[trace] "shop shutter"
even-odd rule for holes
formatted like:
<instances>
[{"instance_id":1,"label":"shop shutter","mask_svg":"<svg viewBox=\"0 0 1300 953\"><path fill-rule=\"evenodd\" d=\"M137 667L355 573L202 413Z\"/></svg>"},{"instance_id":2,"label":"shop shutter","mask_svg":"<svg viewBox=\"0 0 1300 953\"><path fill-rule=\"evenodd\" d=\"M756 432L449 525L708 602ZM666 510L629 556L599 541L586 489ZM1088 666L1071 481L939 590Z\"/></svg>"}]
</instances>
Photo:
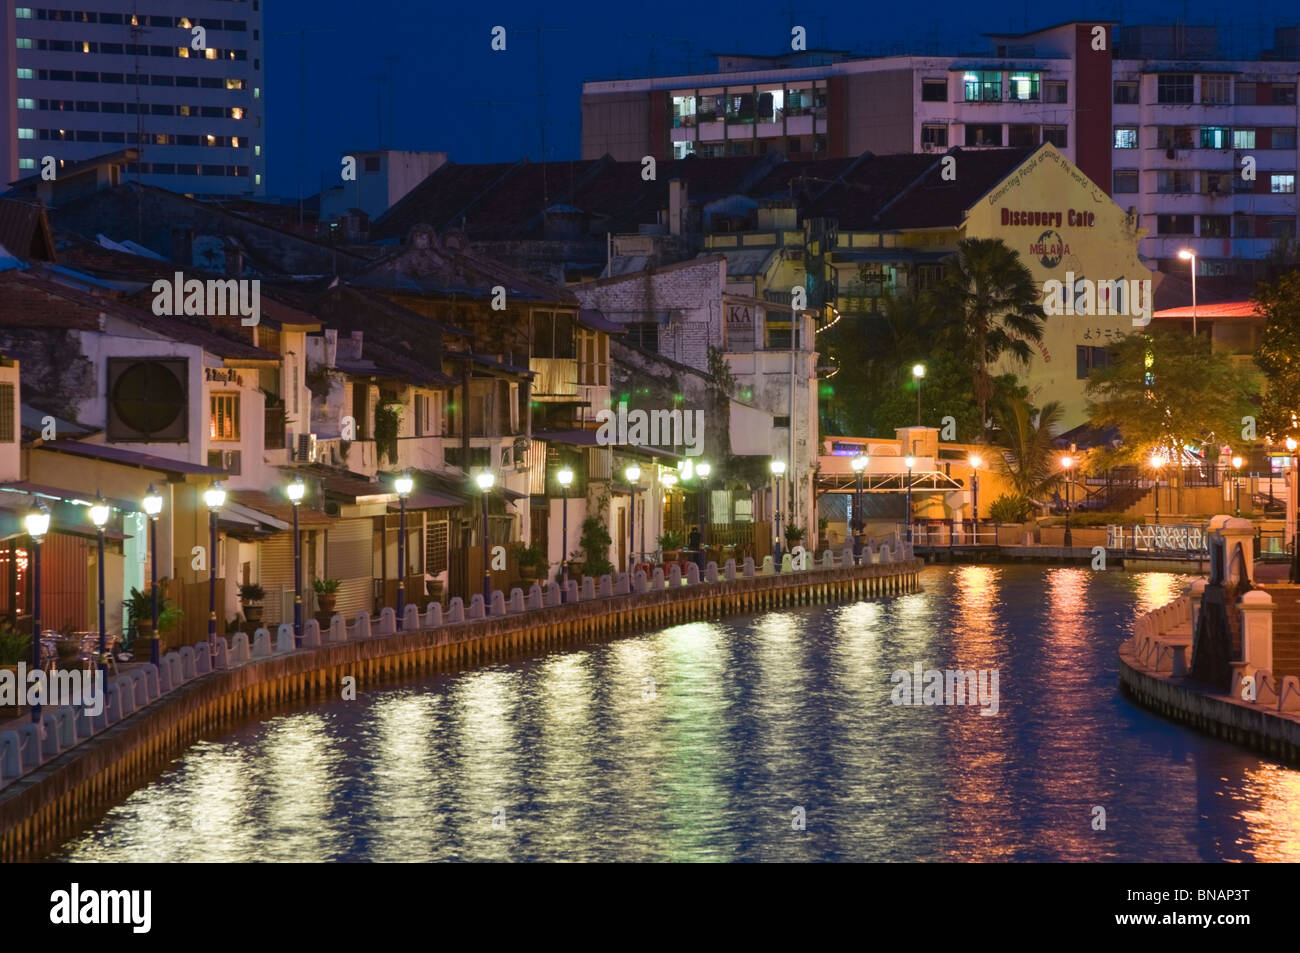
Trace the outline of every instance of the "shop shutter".
<instances>
[{"instance_id":1,"label":"shop shutter","mask_svg":"<svg viewBox=\"0 0 1300 953\"><path fill-rule=\"evenodd\" d=\"M261 542L259 581L266 593L263 624L273 635L281 622L293 622L294 581L293 572L294 565L292 532L283 532ZM304 614L308 612L310 605L308 597L304 594Z\"/></svg>"},{"instance_id":2,"label":"shop shutter","mask_svg":"<svg viewBox=\"0 0 1300 953\"><path fill-rule=\"evenodd\" d=\"M373 611L373 521L369 518L350 520L342 520L330 527L327 533L326 550L326 575L340 580L335 611L349 617L360 611Z\"/></svg>"}]
</instances>

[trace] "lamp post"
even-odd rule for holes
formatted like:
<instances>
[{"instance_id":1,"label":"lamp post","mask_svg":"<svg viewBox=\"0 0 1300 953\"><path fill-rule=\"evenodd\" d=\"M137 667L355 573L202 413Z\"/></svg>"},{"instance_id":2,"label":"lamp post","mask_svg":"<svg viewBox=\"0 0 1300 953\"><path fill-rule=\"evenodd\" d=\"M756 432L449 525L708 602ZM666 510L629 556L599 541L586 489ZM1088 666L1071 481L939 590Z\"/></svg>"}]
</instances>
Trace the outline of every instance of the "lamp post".
<instances>
[{"instance_id":1,"label":"lamp post","mask_svg":"<svg viewBox=\"0 0 1300 953\"><path fill-rule=\"evenodd\" d=\"M397 559L398 563L398 579L396 617L395 624L397 629L401 631L405 605L406 547L406 502L413 488L413 480L409 472L405 472L394 480L394 487L399 499L399 531Z\"/></svg>"},{"instance_id":2,"label":"lamp post","mask_svg":"<svg viewBox=\"0 0 1300 953\"><path fill-rule=\"evenodd\" d=\"M667 507L672 505L671 496L674 488L678 482L678 474L672 471L667 471L662 473L660 480L665 489L663 500L665 505L665 513ZM667 532L666 525L666 520L661 520L661 530ZM643 519L643 530L645 521ZM661 558L662 556L662 546L661 548Z\"/></svg>"},{"instance_id":3,"label":"lamp post","mask_svg":"<svg viewBox=\"0 0 1300 953\"><path fill-rule=\"evenodd\" d=\"M488 532L488 493L495 483L495 476L491 470L483 470L476 477L476 482L482 494L482 523L484 567L483 588L484 612L488 612L491 601L490 552L490 542Z\"/></svg>"},{"instance_id":4,"label":"lamp post","mask_svg":"<svg viewBox=\"0 0 1300 953\"><path fill-rule=\"evenodd\" d=\"M628 568L629 577L635 572L636 560L635 525L636 494L641 473L639 466L634 463L625 468L625 476L630 488L629 542L629 553L630 557Z\"/></svg>"},{"instance_id":5,"label":"lamp post","mask_svg":"<svg viewBox=\"0 0 1300 953\"><path fill-rule=\"evenodd\" d=\"M203 494L204 501L209 510L209 535L210 539L209 554L209 618L208 631L210 652L215 653L215 647L217 627L216 605L217 553L217 524L218 512L226 501L226 492L218 482L214 482Z\"/></svg>"},{"instance_id":6,"label":"lamp post","mask_svg":"<svg viewBox=\"0 0 1300 953\"><path fill-rule=\"evenodd\" d=\"M1061 464L1066 476L1066 521L1064 539L1064 545L1068 548L1072 547L1071 518L1071 471L1074 464L1074 459L1068 455L1061 457Z\"/></svg>"},{"instance_id":7,"label":"lamp post","mask_svg":"<svg viewBox=\"0 0 1300 953\"><path fill-rule=\"evenodd\" d=\"M972 521L974 525L974 542L978 545L978 511L979 469L982 464L981 456L973 454L967 459L972 470Z\"/></svg>"},{"instance_id":8,"label":"lamp post","mask_svg":"<svg viewBox=\"0 0 1300 953\"><path fill-rule=\"evenodd\" d=\"M1150 459L1150 464L1156 475L1155 480L1154 492L1155 500L1155 514L1154 521L1156 525L1159 525L1159 500L1160 472L1166 461L1164 457L1158 453L1154 453Z\"/></svg>"},{"instance_id":9,"label":"lamp post","mask_svg":"<svg viewBox=\"0 0 1300 953\"><path fill-rule=\"evenodd\" d=\"M917 396L917 426L921 426L921 382L925 374L925 368L923 364L917 363L912 368L912 374L916 382Z\"/></svg>"},{"instance_id":10,"label":"lamp post","mask_svg":"<svg viewBox=\"0 0 1300 953\"><path fill-rule=\"evenodd\" d=\"M775 549L774 560L774 569L776 573L780 571L782 557L781 534L781 490L782 478L786 470L786 462L778 459L770 461L770 470L775 479L774 514Z\"/></svg>"},{"instance_id":11,"label":"lamp post","mask_svg":"<svg viewBox=\"0 0 1300 953\"><path fill-rule=\"evenodd\" d=\"M560 600L562 604L566 602L567 594L567 503L570 486L574 478L574 472L566 466L556 473L556 478L562 489L562 560L561 567Z\"/></svg>"},{"instance_id":12,"label":"lamp post","mask_svg":"<svg viewBox=\"0 0 1300 953\"><path fill-rule=\"evenodd\" d=\"M695 471L700 479L700 501L702 514L701 519L701 553L697 557L697 561L703 569L704 560L704 554L707 550L709 536L708 527L710 516L710 504L708 492L707 480L711 472L711 465L707 462L701 462L695 466Z\"/></svg>"},{"instance_id":13,"label":"lamp post","mask_svg":"<svg viewBox=\"0 0 1300 953\"><path fill-rule=\"evenodd\" d=\"M1295 438L1288 436L1284 442L1289 455L1289 465L1290 485L1288 489L1287 510L1287 530L1290 536L1292 551L1292 563L1290 579L1292 583L1300 582L1300 539L1297 539L1297 507L1300 503L1300 496L1298 496L1297 477L1300 473L1297 467L1296 452L1298 444Z\"/></svg>"},{"instance_id":14,"label":"lamp post","mask_svg":"<svg viewBox=\"0 0 1300 953\"><path fill-rule=\"evenodd\" d=\"M97 530L97 573L98 595L98 624L100 663L100 670L106 684L107 674L107 659L108 651L106 633L105 594L105 572L104 568L105 550L104 532L111 514L111 509L101 496L90 509L90 517Z\"/></svg>"},{"instance_id":15,"label":"lamp post","mask_svg":"<svg viewBox=\"0 0 1300 953\"><path fill-rule=\"evenodd\" d=\"M1234 498L1235 516L1240 516L1240 470L1243 464L1243 458L1239 455L1235 455L1231 458L1231 462L1234 469Z\"/></svg>"},{"instance_id":16,"label":"lamp post","mask_svg":"<svg viewBox=\"0 0 1300 953\"><path fill-rule=\"evenodd\" d=\"M849 522L853 540L853 552L856 563L861 551L860 527L861 515L860 511L863 479L863 472L870 461L867 454L860 452L850 460L850 465L855 474L856 484L852 508L852 518Z\"/></svg>"},{"instance_id":17,"label":"lamp post","mask_svg":"<svg viewBox=\"0 0 1300 953\"><path fill-rule=\"evenodd\" d=\"M306 488L301 476L296 476L293 482L286 487L286 494L291 503L292 512L295 589L294 612L294 631L295 647L300 647L302 643L302 593L301 544L299 528L299 506L305 496ZM400 611L398 624L400 627Z\"/></svg>"},{"instance_id":18,"label":"lamp post","mask_svg":"<svg viewBox=\"0 0 1300 953\"><path fill-rule=\"evenodd\" d=\"M1178 257L1183 260L1189 261L1191 266L1191 276L1193 335L1195 337L1197 333L1197 303L1196 280L1196 256L1195 252L1189 249L1183 249L1178 252Z\"/></svg>"},{"instance_id":19,"label":"lamp post","mask_svg":"<svg viewBox=\"0 0 1300 953\"><path fill-rule=\"evenodd\" d=\"M915 457L909 456L904 460L907 471L906 501L905 510L907 527L906 532L906 540L909 544L913 541L912 518L912 472L915 465Z\"/></svg>"},{"instance_id":20,"label":"lamp post","mask_svg":"<svg viewBox=\"0 0 1300 953\"><path fill-rule=\"evenodd\" d=\"M33 611L33 640L32 647L33 671L39 671L41 667L41 625L40 621L41 607L41 577L40 573L41 543L49 529L50 515L43 502L39 498L25 516L25 528L32 542L31 571L29 582L31 586ZM37 725L40 721L40 704L32 704L31 709L31 721Z\"/></svg>"},{"instance_id":21,"label":"lamp post","mask_svg":"<svg viewBox=\"0 0 1300 953\"><path fill-rule=\"evenodd\" d=\"M158 631L159 599L157 580L157 521L163 507L163 499L152 483L141 503L149 520L149 546L151 577L152 631L150 643L150 662L155 666L160 665L160 648Z\"/></svg>"}]
</instances>

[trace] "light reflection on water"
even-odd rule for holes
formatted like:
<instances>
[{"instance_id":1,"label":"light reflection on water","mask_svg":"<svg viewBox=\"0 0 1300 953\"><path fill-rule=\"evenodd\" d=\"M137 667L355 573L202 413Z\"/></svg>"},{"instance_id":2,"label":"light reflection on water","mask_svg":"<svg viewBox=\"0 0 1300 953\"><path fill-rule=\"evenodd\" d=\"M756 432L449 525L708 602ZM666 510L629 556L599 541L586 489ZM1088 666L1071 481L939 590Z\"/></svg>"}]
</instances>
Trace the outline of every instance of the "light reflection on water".
<instances>
[{"instance_id":1,"label":"light reflection on water","mask_svg":"<svg viewBox=\"0 0 1300 953\"><path fill-rule=\"evenodd\" d=\"M969 566L925 571L925 592L842 606L800 608L673 627L646 635L375 691L248 725L197 745L61 851L57 859L86 861L539 860L1299 860L1300 774L1142 712L1117 693L1115 651L1137 608L1150 609L1180 594L1188 580L1174 575L1103 573L1080 569ZM999 715L982 718L977 709L891 705L891 671L926 668L999 671ZM1093 806L1106 808L1107 831L1091 830ZM796 806L806 811L806 830L791 829Z\"/></svg>"}]
</instances>

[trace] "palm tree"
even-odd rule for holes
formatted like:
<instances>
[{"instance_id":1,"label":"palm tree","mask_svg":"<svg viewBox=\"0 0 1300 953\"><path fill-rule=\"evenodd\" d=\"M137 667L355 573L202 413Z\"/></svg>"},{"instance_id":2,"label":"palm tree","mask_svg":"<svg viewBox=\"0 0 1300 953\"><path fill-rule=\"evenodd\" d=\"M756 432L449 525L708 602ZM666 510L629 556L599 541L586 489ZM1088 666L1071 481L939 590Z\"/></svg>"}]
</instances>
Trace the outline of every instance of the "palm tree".
<instances>
[{"instance_id":1,"label":"palm tree","mask_svg":"<svg viewBox=\"0 0 1300 953\"><path fill-rule=\"evenodd\" d=\"M1018 494L1031 500L1039 497L1060 479L1055 467L1052 429L1059 423L1063 413L1062 405L1056 401L1046 403L1035 415L1032 406L1023 398L1013 398L995 411L1000 430L998 443L1007 451L999 457L1000 469Z\"/></svg>"},{"instance_id":2,"label":"palm tree","mask_svg":"<svg viewBox=\"0 0 1300 953\"><path fill-rule=\"evenodd\" d=\"M974 393L980 410L981 428L987 424L989 403L995 389L989 367L1005 354L1026 365L1033 354L1032 344L1041 342L1045 315L1040 303L1041 293L1031 273L1014 250L997 238L968 238L959 243L956 255L946 262L943 276L934 291L934 304L949 321L972 369Z\"/></svg>"}]
</instances>

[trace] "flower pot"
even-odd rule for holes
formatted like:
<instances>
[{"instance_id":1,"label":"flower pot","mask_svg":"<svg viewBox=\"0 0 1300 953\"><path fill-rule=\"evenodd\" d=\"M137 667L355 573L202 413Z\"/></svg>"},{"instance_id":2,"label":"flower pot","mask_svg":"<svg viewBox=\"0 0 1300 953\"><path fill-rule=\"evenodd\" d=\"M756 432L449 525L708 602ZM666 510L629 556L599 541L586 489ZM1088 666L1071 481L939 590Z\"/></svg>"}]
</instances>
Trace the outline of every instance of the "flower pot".
<instances>
[{"instance_id":1,"label":"flower pot","mask_svg":"<svg viewBox=\"0 0 1300 953\"><path fill-rule=\"evenodd\" d=\"M677 562L680 557L680 549L675 549L671 550L663 550L663 562L665 566L673 562Z\"/></svg>"},{"instance_id":2,"label":"flower pot","mask_svg":"<svg viewBox=\"0 0 1300 953\"><path fill-rule=\"evenodd\" d=\"M337 593L316 593L316 599L319 613L326 616L328 618L333 616L337 598Z\"/></svg>"},{"instance_id":3,"label":"flower pot","mask_svg":"<svg viewBox=\"0 0 1300 953\"><path fill-rule=\"evenodd\" d=\"M256 629L262 620L263 612L263 606L259 604L243 604L243 614L247 622L252 628Z\"/></svg>"}]
</instances>

